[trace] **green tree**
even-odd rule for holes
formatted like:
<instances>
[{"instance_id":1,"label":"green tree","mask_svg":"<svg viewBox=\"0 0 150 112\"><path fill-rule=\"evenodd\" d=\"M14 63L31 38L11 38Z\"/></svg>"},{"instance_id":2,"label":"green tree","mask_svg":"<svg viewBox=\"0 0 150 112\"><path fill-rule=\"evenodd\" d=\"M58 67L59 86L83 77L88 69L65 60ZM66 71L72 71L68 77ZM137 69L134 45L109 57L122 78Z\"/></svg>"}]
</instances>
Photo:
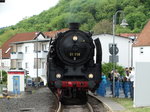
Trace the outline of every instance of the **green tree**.
<instances>
[{"instance_id":1,"label":"green tree","mask_svg":"<svg viewBox=\"0 0 150 112\"><path fill-rule=\"evenodd\" d=\"M94 34L101 34L105 33L112 34L112 22L108 20L103 20L101 21L94 26L93 28Z\"/></svg>"},{"instance_id":2,"label":"green tree","mask_svg":"<svg viewBox=\"0 0 150 112\"><path fill-rule=\"evenodd\" d=\"M113 69L113 64L111 63L105 63L103 64L102 65L102 71L107 77L109 74ZM117 64L116 63L115 68L119 73L121 75L125 75L125 72L123 67Z\"/></svg>"},{"instance_id":3,"label":"green tree","mask_svg":"<svg viewBox=\"0 0 150 112\"><path fill-rule=\"evenodd\" d=\"M0 83L6 84L7 82L7 72L6 71L2 71L2 82ZM0 72L1 72L1 71L0 70Z\"/></svg>"}]
</instances>

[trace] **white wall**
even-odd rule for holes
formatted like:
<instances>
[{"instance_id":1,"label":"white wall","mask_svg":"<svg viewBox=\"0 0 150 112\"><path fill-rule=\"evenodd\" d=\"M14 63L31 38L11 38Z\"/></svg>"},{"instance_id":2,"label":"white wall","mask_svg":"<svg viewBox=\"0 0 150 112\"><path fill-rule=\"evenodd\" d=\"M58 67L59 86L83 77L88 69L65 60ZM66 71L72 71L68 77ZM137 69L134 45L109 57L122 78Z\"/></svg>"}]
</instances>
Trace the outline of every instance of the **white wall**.
<instances>
[{"instance_id":1,"label":"white wall","mask_svg":"<svg viewBox=\"0 0 150 112\"><path fill-rule=\"evenodd\" d=\"M134 95L134 107L137 107L150 106L150 96L149 98L150 92L150 79L149 81L150 77L149 71L150 67L150 61L148 62L137 62L136 65L135 80ZM141 80L142 79L144 80Z\"/></svg>"},{"instance_id":2,"label":"white wall","mask_svg":"<svg viewBox=\"0 0 150 112\"><path fill-rule=\"evenodd\" d=\"M119 53L117 55L119 56L119 60L118 64L123 66L126 67L130 67L131 65L131 44L132 44L130 39L125 37L115 36L115 44L116 42L118 49L119 47ZM99 38L101 42L102 47L102 51L103 55L102 60L103 64L104 62L108 63L109 61L109 57L111 54L109 52L109 44L112 44L113 42L113 35L105 34L100 34L102 35L97 35L93 36L93 39Z\"/></svg>"},{"instance_id":3,"label":"white wall","mask_svg":"<svg viewBox=\"0 0 150 112\"><path fill-rule=\"evenodd\" d=\"M10 59L2 59L2 69L6 71L8 71L10 68Z\"/></svg>"},{"instance_id":4,"label":"white wall","mask_svg":"<svg viewBox=\"0 0 150 112\"><path fill-rule=\"evenodd\" d=\"M150 62L150 46L141 46L139 47L133 47L133 66L135 67L136 62ZM142 52L143 52L143 53L142 54Z\"/></svg>"},{"instance_id":5,"label":"white wall","mask_svg":"<svg viewBox=\"0 0 150 112\"><path fill-rule=\"evenodd\" d=\"M37 77L36 76L34 72L34 43L24 43L22 47L23 57L22 64L22 68L23 68L29 71L29 76L33 77ZM25 67L25 64L28 63L28 68ZM27 52L25 52L25 47L27 47Z\"/></svg>"},{"instance_id":6,"label":"white wall","mask_svg":"<svg viewBox=\"0 0 150 112\"><path fill-rule=\"evenodd\" d=\"M37 76L37 70L34 66L34 61L36 57L36 51L35 53L34 49L35 51L34 46L35 43L30 43L31 42L27 43L23 43L21 47L21 50L23 54L23 59L19 61L21 61L22 63L22 68L30 72L29 73L28 75L33 78L36 78ZM38 69L38 76L42 78L44 80L44 84L46 84L46 69L45 64L43 67L42 62L45 62L46 65L46 58L40 58L41 62L37 64L41 64L41 68ZM39 42L38 47L39 45L39 50L42 51L42 44L43 42ZM49 42L44 42L44 44L46 44L46 51L48 51ZM43 40L42 36L41 38L42 35L38 35L41 36L37 39L39 40ZM28 67L26 69L26 63L28 63ZM18 61L20 60L18 60L16 60Z\"/></svg>"}]
</instances>

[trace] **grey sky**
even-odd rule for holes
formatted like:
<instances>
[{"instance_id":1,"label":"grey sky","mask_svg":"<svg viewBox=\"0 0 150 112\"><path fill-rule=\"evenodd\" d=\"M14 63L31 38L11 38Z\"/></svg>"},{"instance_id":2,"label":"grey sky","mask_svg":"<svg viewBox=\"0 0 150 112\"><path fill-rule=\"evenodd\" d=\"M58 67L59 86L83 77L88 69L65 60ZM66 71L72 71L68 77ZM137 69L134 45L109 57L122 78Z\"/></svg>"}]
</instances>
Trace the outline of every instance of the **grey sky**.
<instances>
[{"instance_id":1,"label":"grey sky","mask_svg":"<svg viewBox=\"0 0 150 112\"><path fill-rule=\"evenodd\" d=\"M55 6L58 2L60 0L5 0L5 3L0 3L0 27L3 27L13 25L17 23L23 19L23 18L33 16L31 15L36 15L43 11L44 10L46 10L50 8L51 7Z\"/></svg>"}]
</instances>

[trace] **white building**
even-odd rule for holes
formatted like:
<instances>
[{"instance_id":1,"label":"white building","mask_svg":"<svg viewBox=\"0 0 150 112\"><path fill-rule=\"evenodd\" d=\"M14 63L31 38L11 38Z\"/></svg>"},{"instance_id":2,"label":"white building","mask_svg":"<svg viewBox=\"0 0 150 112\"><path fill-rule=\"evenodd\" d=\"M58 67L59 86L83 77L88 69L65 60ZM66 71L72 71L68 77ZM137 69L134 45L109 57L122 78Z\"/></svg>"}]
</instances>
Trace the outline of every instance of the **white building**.
<instances>
[{"instance_id":1,"label":"white building","mask_svg":"<svg viewBox=\"0 0 150 112\"><path fill-rule=\"evenodd\" d=\"M118 55L117 53L118 59L117 65L118 64L125 67L130 67L131 65L131 53L132 39L131 39L127 37L119 36L115 36L115 43L117 46L119 50ZM93 39L99 38L101 42L102 48L102 62L104 63L113 62L110 59L111 53L110 55L109 49L113 43L113 35L109 34L101 34L99 35L95 35L94 34Z\"/></svg>"},{"instance_id":2,"label":"white building","mask_svg":"<svg viewBox=\"0 0 150 112\"><path fill-rule=\"evenodd\" d=\"M50 38L52 38L59 32L63 32L67 30L68 29L63 29L58 31L44 32L45 33L38 32L40 33L35 32L21 33L17 34L12 37L2 45L1 50L2 48L2 58L3 56L2 65L3 65L2 67L4 70L4 67L8 69L7 70L5 69L7 72L9 69L14 70L27 70L29 74L28 75L33 78L40 77L44 82L45 85L46 83L46 59L49 48L49 42Z\"/></svg>"},{"instance_id":3,"label":"white building","mask_svg":"<svg viewBox=\"0 0 150 112\"><path fill-rule=\"evenodd\" d=\"M33 78L40 77L44 82L46 85L46 59L48 51L49 43L49 41L50 39L46 37L41 33L40 33L32 40L23 41L15 42L11 43L11 53L10 57L11 61L11 69L20 69L18 70L24 69L28 71L29 71L29 73L28 75Z\"/></svg>"},{"instance_id":4,"label":"white building","mask_svg":"<svg viewBox=\"0 0 150 112\"><path fill-rule=\"evenodd\" d=\"M133 47L133 58L134 56L133 61L133 65L135 68L136 62L150 62L150 20L145 26L143 30L141 32L137 38L137 40L135 40Z\"/></svg>"}]
</instances>

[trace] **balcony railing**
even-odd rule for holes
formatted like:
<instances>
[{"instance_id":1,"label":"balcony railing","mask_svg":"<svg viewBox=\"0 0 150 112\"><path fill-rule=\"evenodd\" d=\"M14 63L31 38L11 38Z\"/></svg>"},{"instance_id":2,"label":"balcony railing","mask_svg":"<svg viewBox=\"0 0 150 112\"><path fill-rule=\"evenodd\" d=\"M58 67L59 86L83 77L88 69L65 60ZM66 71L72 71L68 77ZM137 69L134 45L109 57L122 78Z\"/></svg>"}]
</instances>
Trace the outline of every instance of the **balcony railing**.
<instances>
[{"instance_id":1,"label":"balcony railing","mask_svg":"<svg viewBox=\"0 0 150 112\"><path fill-rule=\"evenodd\" d=\"M35 52L34 57L35 58L37 58L37 54L38 52L38 58L46 58L48 53L48 51L39 51L37 52Z\"/></svg>"},{"instance_id":2,"label":"balcony railing","mask_svg":"<svg viewBox=\"0 0 150 112\"><path fill-rule=\"evenodd\" d=\"M23 53L21 52L11 52L11 59L23 59Z\"/></svg>"}]
</instances>

